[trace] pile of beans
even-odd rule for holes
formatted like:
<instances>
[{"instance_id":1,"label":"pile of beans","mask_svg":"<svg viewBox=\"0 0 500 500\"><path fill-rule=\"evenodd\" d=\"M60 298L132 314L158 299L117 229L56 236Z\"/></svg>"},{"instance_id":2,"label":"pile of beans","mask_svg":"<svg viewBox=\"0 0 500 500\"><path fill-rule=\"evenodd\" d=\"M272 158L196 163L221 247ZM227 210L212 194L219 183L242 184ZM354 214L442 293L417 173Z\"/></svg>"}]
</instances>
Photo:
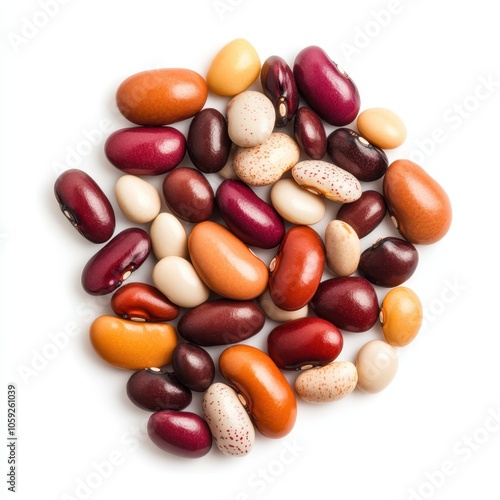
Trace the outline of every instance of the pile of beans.
<instances>
[{"instance_id":1,"label":"pile of beans","mask_svg":"<svg viewBox=\"0 0 500 500\"><path fill-rule=\"evenodd\" d=\"M194 458L206 455L215 443L220 452L230 456L245 456L252 449L256 431L269 438L280 438L291 432L297 418L297 397L309 403L329 403L345 397L356 388L367 393L378 393L392 381L398 366L396 347L408 345L416 336L422 323L422 305L416 293L402 284L414 274L419 260L417 246L437 243L447 232L451 223L451 203L443 188L420 166L403 158L389 163L385 150L399 147L406 139L406 127L396 113L384 108L361 109L356 83L317 45L300 50L291 66L278 55L261 62L255 48L245 39L235 39L215 54L205 78L190 69L170 68L140 72L123 81L115 93L118 109L134 126L114 131L105 142L105 156L123 175L117 180L114 193L119 209L134 226L115 234L115 212L106 194L83 170L65 170L55 182L55 194L63 214L86 239L102 245L82 270L82 287L91 295L110 295L111 313L95 318L90 327L90 341L98 356L115 367L132 371L125 388L132 403L150 413L148 435L157 446L176 455ZM343 349L344 333L369 331L379 322L382 336L361 346L354 363L337 360ZM400 235L381 238L362 252L360 240L378 227L388 213ZM123 282L153 254L154 264L150 283ZM262 331L268 318L278 324L267 333L266 351L244 342ZM321 236L312 226L322 220L331 203L338 205L337 214ZM227 98L226 110L205 107L209 93ZM188 411L194 391L203 393L198 411ZM163 176L162 193L148 180L148 176ZM189 129L186 136L172 124L189 119ZM260 248L275 253L269 264L258 256ZM364 189L362 184L381 180L382 190ZM207 179L216 173L222 177L216 190ZM210 346L224 346L217 360L210 353ZM388 289L380 305L375 287ZM298 371L293 385L284 374ZM261 91L255 89L260 77Z\"/></svg>"}]
</instances>

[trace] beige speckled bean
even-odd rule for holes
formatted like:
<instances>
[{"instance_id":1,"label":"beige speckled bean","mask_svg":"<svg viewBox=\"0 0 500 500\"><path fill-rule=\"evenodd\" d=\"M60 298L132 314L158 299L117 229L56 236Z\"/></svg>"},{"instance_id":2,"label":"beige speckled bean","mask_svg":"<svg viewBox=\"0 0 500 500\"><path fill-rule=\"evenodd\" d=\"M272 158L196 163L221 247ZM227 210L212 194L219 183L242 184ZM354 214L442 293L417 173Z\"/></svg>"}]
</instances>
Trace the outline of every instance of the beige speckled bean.
<instances>
[{"instance_id":1,"label":"beige speckled bean","mask_svg":"<svg viewBox=\"0 0 500 500\"><path fill-rule=\"evenodd\" d=\"M275 305L271 297L268 288L266 291L260 296L258 300L260 305L268 317L272 320L279 322L283 322L305 317L308 315L309 309L308 304L299 309L291 311L284 310Z\"/></svg>"},{"instance_id":2,"label":"beige speckled bean","mask_svg":"<svg viewBox=\"0 0 500 500\"><path fill-rule=\"evenodd\" d=\"M356 366L358 373L358 383L357 387L362 391L368 393L378 393L387 387L396 375L398 364L398 358L397 351L389 344L381 340L372 340L365 344L358 352L356 359Z\"/></svg>"},{"instance_id":3,"label":"beige speckled bean","mask_svg":"<svg viewBox=\"0 0 500 500\"><path fill-rule=\"evenodd\" d=\"M325 232L325 240L326 260L328 268L335 274L339 276L349 276L355 272L359 263L361 252L361 246L359 237L352 227L348 224L340 220L333 220L327 226Z\"/></svg>"},{"instance_id":4,"label":"beige speckled bean","mask_svg":"<svg viewBox=\"0 0 500 500\"><path fill-rule=\"evenodd\" d=\"M135 223L147 223L152 221L159 213L161 209L161 198L157 189L151 184L138 176L130 175L123 175L117 181L115 187L115 196L120 209L125 216L131 221Z\"/></svg>"},{"instance_id":5,"label":"beige speckled bean","mask_svg":"<svg viewBox=\"0 0 500 500\"><path fill-rule=\"evenodd\" d=\"M152 244L152 248L155 255L158 260L171 255L175 255L186 259L188 255L187 246L187 235L184 227L177 217L170 213L164 212L159 214L153 221L150 228L150 236Z\"/></svg>"}]
</instances>

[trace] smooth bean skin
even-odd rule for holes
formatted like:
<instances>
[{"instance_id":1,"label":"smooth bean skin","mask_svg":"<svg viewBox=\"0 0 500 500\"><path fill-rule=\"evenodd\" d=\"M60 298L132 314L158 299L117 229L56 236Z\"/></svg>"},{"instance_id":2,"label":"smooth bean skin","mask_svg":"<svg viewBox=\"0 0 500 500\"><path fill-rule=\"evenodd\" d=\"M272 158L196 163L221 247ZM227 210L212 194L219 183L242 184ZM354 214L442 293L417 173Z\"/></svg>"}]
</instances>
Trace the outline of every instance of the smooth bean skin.
<instances>
[{"instance_id":1,"label":"smooth bean skin","mask_svg":"<svg viewBox=\"0 0 500 500\"><path fill-rule=\"evenodd\" d=\"M160 213L161 207L161 197L155 186L142 178L134 175L127 174L120 177L115 184L115 198L122 213L132 222L139 224L145 224L151 222Z\"/></svg>"},{"instance_id":2,"label":"smooth bean skin","mask_svg":"<svg viewBox=\"0 0 500 500\"><path fill-rule=\"evenodd\" d=\"M173 350L178 341L175 328L168 323L139 322L127 320L109 315L104 315L96 318L90 326L90 342L97 354L108 363L118 368L134 370L152 367L162 367L170 363Z\"/></svg>"},{"instance_id":3,"label":"smooth bean skin","mask_svg":"<svg viewBox=\"0 0 500 500\"><path fill-rule=\"evenodd\" d=\"M294 120L294 136L302 151L313 160L321 160L325 155L327 147L327 138L325 129L320 117L311 109L306 107L300 107L297 111Z\"/></svg>"},{"instance_id":4,"label":"smooth bean skin","mask_svg":"<svg viewBox=\"0 0 500 500\"><path fill-rule=\"evenodd\" d=\"M335 126L343 126L352 122L356 117L360 108L360 98L358 90L355 84L347 74L333 61L329 57L323 49L317 46L309 46L300 51L296 56L293 67L293 72L299 93L311 108L324 120L328 123Z\"/></svg>"},{"instance_id":5,"label":"smooth bean skin","mask_svg":"<svg viewBox=\"0 0 500 500\"><path fill-rule=\"evenodd\" d=\"M162 212L154 219L150 227L150 235L153 253L158 260L168 256L176 256L184 258L188 257L187 244L187 235L183 225L175 215L167 212Z\"/></svg>"},{"instance_id":6,"label":"smooth bean skin","mask_svg":"<svg viewBox=\"0 0 500 500\"><path fill-rule=\"evenodd\" d=\"M140 321L148 321L159 322L170 321L176 318L179 314L180 310L178 306L174 304L162 293L155 287L146 283L132 282L123 285L115 291L111 298L110 305L116 315L125 319Z\"/></svg>"},{"instance_id":7,"label":"smooth bean skin","mask_svg":"<svg viewBox=\"0 0 500 500\"><path fill-rule=\"evenodd\" d=\"M403 239L394 237L385 237L377 240L373 245L362 252L358 268L359 273L373 284L384 287L394 287L400 285L409 279L413 274L418 266L419 256L418 252L413 244Z\"/></svg>"},{"instance_id":8,"label":"smooth bean skin","mask_svg":"<svg viewBox=\"0 0 500 500\"><path fill-rule=\"evenodd\" d=\"M225 165L228 160L232 144L228 134L228 129L226 120L222 113L216 109L212 108L205 108L195 115L190 124L187 137L187 152L194 166L203 173L215 173L220 171Z\"/></svg>"},{"instance_id":9,"label":"smooth bean skin","mask_svg":"<svg viewBox=\"0 0 500 500\"><path fill-rule=\"evenodd\" d=\"M266 288L268 281L268 270L266 264L251 252L249 248L238 238L222 225L212 221L204 221L194 226L188 238L188 247L191 261L199 276L211 290L225 298L240 300L249 300L258 297Z\"/></svg>"},{"instance_id":10,"label":"smooth bean skin","mask_svg":"<svg viewBox=\"0 0 500 500\"><path fill-rule=\"evenodd\" d=\"M162 190L164 198L168 207L173 214L182 219L189 222L199 222L204 221L210 218L213 212L215 204L214 193L210 184L204 175L199 171L195 169L187 167L178 167L165 176L162 186Z\"/></svg>"},{"instance_id":11,"label":"smooth bean skin","mask_svg":"<svg viewBox=\"0 0 500 500\"><path fill-rule=\"evenodd\" d=\"M212 301L208 301L186 312L180 319L178 323L178 332L185 339L201 346L211 346L231 344L243 341L257 334L263 327L265 323L265 315L263 311L255 301L249 300L216 299Z\"/></svg>"},{"instance_id":12,"label":"smooth bean skin","mask_svg":"<svg viewBox=\"0 0 500 500\"><path fill-rule=\"evenodd\" d=\"M260 296L258 300L260 305L264 311L267 317L274 321L279 322L283 322L308 316L309 310L308 305L294 311L287 311L280 308L272 301L268 288L261 296Z\"/></svg>"},{"instance_id":13,"label":"smooth bean skin","mask_svg":"<svg viewBox=\"0 0 500 500\"><path fill-rule=\"evenodd\" d=\"M140 72L126 78L119 86L116 93L116 103L119 111L126 119L138 125L151 126L159 126L168 125L192 117L203 108L208 96L208 88L204 78L193 70L182 68L163 68Z\"/></svg>"},{"instance_id":14,"label":"smooth bean skin","mask_svg":"<svg viewBox=\"0 0 500 500\"><path fill-rule=\"evenodd\" d=\"M139 268L149 256L151 249L151 244L148 234L140 228L128 228L117 234L88 261L82 272L81 282L85 291L92 295L103 295L114 292L130 274Z\"/></svg>"},{"instance_id":15,"label":"smooth bean skin","mask_svg":"<svg viewBox=\"0 0 500 500\"><path fill-rule=\"evenodd\" d=\"M391 162L383 181L383 192L391 218L399 231L404 238L414 244L432 244L442 239L449 230L452 220L452 208L450 199L442 186L417 164L409 160L402 159Z\"/></svg>"},{"instance_id":16,"label":"smooth bean skin","mask_svg":"<svg viewBox=\"0 0 500 500\"><path fill-rule=\"evenodd\" d=\"M356 123L358 129L361 135L369 141L380 148L389 149L393 149L402 145L406 139L407 134L405 125L399 116L391 110L384 108L371 108L363 110L358 116Z\"/></svg>"},{"instance_id":17,"label":"smooth bean skin","mask_svg":"<svg viewBox=\"0 0 500 500\"><path fill-rule=\"evenodd\" d=\"M104 151L107 159L113 166L125 173L139 176L158 175L164 174L179 165L184 157L186 150L186 138L180 131L173 127L138 127L121 128L111 134L107 139L104 146Z\"/></svg>"},{"instance_id":18,"label":"smooth bean skin","mask_svg":"<svg viewBox=\"0 0 500 500\"><path fill-rule=\"evenodd\" d=\"M329 269L338 276L349 276L357 270L361 254L361 247L358 235L350 225L340 220L333 220L326 227L324 240L325 244L326 262Z\"/></svg>"},{"instance_id":19,"label":"smooth bean skin","mask_svg":"<svg viewBox=\"0 0 500 500\"><path fill-rule=\"evenodd\" d=\"M215 376L215 365L213 359L207 351L198 345L190 343L178 343L172 354L172 365L174 372L181 383L190 389L197 392L204 392L212 383Z\"/></svg>"},{"instance_id":20,"label":"smooth bean skin","mask_svg":"<svg viewBox=\"0 0 500 500\"><path fill-rule=\"evenodd\" d=\"M363 392L373 394L377 393L386 388L395 377L398 367L398 358L396 350L392 346L381 340L372 340L363 345L358 352L355 363L358 374L358 379L357 388Z\"/></svg>"},{"instance_id":21,"label":"smooth bean skin","mask_svg":"<svg viewBox=\"0 0 500 500\"><path fill-rule=\"evenodd\" d=\"M171 410L179 411L184 409L192 402L192 393L188 388L182 385L174 373L170 372L163 368L154 368L141 369L133 373L127 382L126 389L127 395L132 402L140 408L148 411Z\"/></svg>"},{"instance_id":22,"label":"smooth bean skin","mask_svg":"<svg viewBox=\"0 0 500 500\"><path fill-rule=\"evenodd\" d=\"M95 181L84 171L77 169L69 169L59 175L54 185L54 193L61 211L76 230L88 240L94 243L103 243L110 239L115 229L115 215L110 201Z\"/></svg>"},{"instance_id":23,"label":"smooth bean skin","mask_svg":"<svg viewBox=\"0 0 500 500\"><path fill-rule=\"evenodd\" d=\"M230 230L247 245L268 249L275 247L282 241L285 231L285 226L282 218L275 209L261 198L247 185L241 181L226 179L219 185L215 194L216 205L222 218Z\"/></svg>"},{"instance_id":24,"label":"smooth bean skin","mask_svg":"<svg viewBox=\"0 0 500 500\"><path fill-rule=\"evenodd\" d=\"M184 458L200 458L208 454L212 446L212 436L207 423L202 417L192 412L186 411L162 410L152 414L148 420L147 429L148 434L152 442L161 449L174 455Z\"/></svg>"},{"instance_id":25,"label":"smooth bean skin","mask_svg":"<svg viewBox=\"0 0 500 500\"><path fill-rule=\"evenodd\" d=\"M298 108L299 102L299 96L292 70L285 60L279 56L274 55L266 59L263 64L261 70L261 85L264 93L271 101L275 107L276 119L275 126L282 127L292 120Z\"/></svg>"},{"instance_id":26,"label":"smooth bean skin","mask_svg":"<svg viewBox=\"0 0 500 500\"><path fill-rule=\"evenodd\" d=\"M387 208L384 197L378 191L372 190L364 190L359 199L351 203L343 203L336 214L336 219L344 222L350 225L356 232L360 239L371 233L383 220L387 212Z\"/></svg>"},{"instance_id":27,"label":"smooth bean skin","mask_svg":"<svg viewBox=\"0 0 500 500\"><path fill-rule=\"evenodd\" d=\"M295 424L297 412L297 405L295 395L292 388L283 374L270 357L260 349L249 345L240 344L226 348L219 357L219 367L221 374L244 400L246 408L260 433L269 438L282 438L290 432Z\"/></svg>"},{"instance_id":28,"label":"smooth bean skin","mask_svg":"<svg viewBox=\"0 0 500 500\"><path fill-rule=\"evenodd\" d=\"M386 172L389 162L386 153L381 149L372 144L353 130L345 127L341 127L333 131L328 135L327 142L326 151L332 162L341 168L349 172L362 182L371 182L380 179Z\"/></svg>"},{"instance_id":29,"label":"smooth bean skin","mask_svg":"<svg viewBox=\"0 0 500 500\"><path fill-rule=\"evenodd\" d=\"M352 332L363 332L369 330L378 321L379 309L378 298L374 288L370 282L363 277L350 276L327 279L321 282L310 304L312 309L318 317L328 320L340 329Z\"/></svg>"},{"instance_id":30,"label":"smooth bean skin","mask_svg":"<svg viewBox=\"0 0 500 500\"><path fill-rule=\"evenodd\" d=\"M270 264L269 293L274 303L280 308L286 310L295 310L300 309L308 303L314 295L320 282L324 268L325 260L325 251L323 241L316 231L308 226L294 226L286 232L276 255Z\"/></svg>"},{"instance_id":31,"label":"smooth bean skin","mask_svg":"<svg viewBox=\"0 0 500 500\"><path fill-rule=\"evenodd\" d=\"M321 318L313 317L306 317L282 323L272 329L267 338L267 352L279 368L283 370L294 370L303 369L307 367L322 366L334 361L339 355L343 347L343 336L339 329L331 323Z\"/></svg>"}]
</instances>

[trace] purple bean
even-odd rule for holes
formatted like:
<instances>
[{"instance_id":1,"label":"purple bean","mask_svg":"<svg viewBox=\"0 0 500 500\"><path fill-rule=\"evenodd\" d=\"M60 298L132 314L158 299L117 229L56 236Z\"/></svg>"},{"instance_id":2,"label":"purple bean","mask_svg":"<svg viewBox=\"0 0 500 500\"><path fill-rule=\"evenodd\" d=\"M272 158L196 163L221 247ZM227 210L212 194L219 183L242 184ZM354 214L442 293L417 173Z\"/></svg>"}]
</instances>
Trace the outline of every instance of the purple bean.
<instances>
[{"instance_id":1,"label":"purple bean","mask_svg":"<svg viewBox=\"0 0 500 500\"><path fill-rule=\"evenodd\" d=\"M213 382L215 375L215 365L213 359L207 351L198 345L190 343L178 343L172 354L172 365L174 372L181 383L193 391L204 392Z\"/></svg>"},{"instance_id":2,"label":"purple bean","mask_svg":"<svg viewBox=\"0 0 500 500\"><path fill-rule=\"evenodd\" d=\"M297 112L294 119L294 133L295 139L304 153L314 160L321 160L324 156L326 152L327 142L326 132L323 124L320 118L312 109L305 107L300 107Z\"/></svg>"}]
</instances>

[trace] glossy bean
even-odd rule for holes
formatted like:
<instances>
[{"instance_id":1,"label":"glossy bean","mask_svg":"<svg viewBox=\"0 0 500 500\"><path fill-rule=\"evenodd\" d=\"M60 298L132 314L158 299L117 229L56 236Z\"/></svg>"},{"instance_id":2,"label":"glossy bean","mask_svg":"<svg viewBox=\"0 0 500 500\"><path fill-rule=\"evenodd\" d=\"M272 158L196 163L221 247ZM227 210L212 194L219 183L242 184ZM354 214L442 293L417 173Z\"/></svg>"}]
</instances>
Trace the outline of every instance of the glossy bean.
<instances>
[{"instance_id":1,"label":"glossy bean","mask_svg":"<svg viewBox=\"0 0 500 500\"><path fill-rule=\"evenodd\" d=\"M305 317L308 316L309 310L308 304L299 309L292 311L287 311L278 307L272 300L268 288L259 298L259 303L265 313L271 320L279 322L283 322Z\"/></svg>"},{"instance_id":2,"label":"glossy bean","mask_svg":"<svg viewBox=\"0 0 500 500\"><path fill-rule=\"evenodd\" d=\"M213 359L207 351L198 345L190 343L178 343L172 354L172 367L175 374L181 383L193 391L202 392L206 390L213 382L215 375L215 365Z\"/></svg>"},{"instance_id":3,"label":"glossy bean","mask_svg":"<svg viewBox=\"0 0 500 500\"><path fill-rule=\"evenodd\" d=\"M338 276L349 276L357 270L361 253L361 244L358 236L352 227L343 221L333 220L327 226L325 232L325 242L326 262L329 269Z\"/></svg>"},{"instance_id":4,"label":"glossy bean","mask_svg":"<svg viewBox=\"0 0 500 500\"><path fill-rule=\"evenodd\" d=\"M358 379L357 388L366 393L377 393L386 388L395 377L398 367L398 357L397 352L392 346L381 340L371 340L362 346L357 355L355 363L358 374Z\"/></svg>"},{"instance_id":5,"label":"glossy bean","mask_svg":"<svg viewBox=\"0 0 500 500\"><path fill-rule=\"evenodd\" d=\"M305 107L300 107L297 111L294 120L294 136L296 141L303 152L313 160L320 160L325 156L327 145L327 138L325 129L321 119L312 109Z\"/></svg>"},{"instance_id":6,"label":"glossy bean","mask_svg":"<svg viewBox=\"0 0 500 500\"><path fill-rule=\"evenodd\" d=\"M405 125L399 116L391 110L384 108L370 108L363 111L358 115L356 123L358 130L363 137L379 148L388 149L393 149L402 145L406 139L407 134Z\"/></svg>"},{"instance_id":7,"label":"glossy bean","mask_svg":"<svg viewBox=\"0 0 500 500\"><path fill-rule=\"evenodd\" d=\"M143 224L151 222L160 212L161 208L161 198L159 193L153 185L145 180L137 176L127 174L119 178L115 185L115 197L121 212L131 221L138 224Z\"/></svg>"},{"instance_id":8,"label":"glossy bean","mask_svg":"<svg viewBox=\"0 0 500 500\"><path fill-rule=\"evenodd\" d=\"M188 254L187 247L187 235L184 227L177 217L170 213L162 212L154 219L150 227L150 235L153 253L159 261L164 257L173 255L178 257L187 258Z\"/></svg>"}]
</instances>

